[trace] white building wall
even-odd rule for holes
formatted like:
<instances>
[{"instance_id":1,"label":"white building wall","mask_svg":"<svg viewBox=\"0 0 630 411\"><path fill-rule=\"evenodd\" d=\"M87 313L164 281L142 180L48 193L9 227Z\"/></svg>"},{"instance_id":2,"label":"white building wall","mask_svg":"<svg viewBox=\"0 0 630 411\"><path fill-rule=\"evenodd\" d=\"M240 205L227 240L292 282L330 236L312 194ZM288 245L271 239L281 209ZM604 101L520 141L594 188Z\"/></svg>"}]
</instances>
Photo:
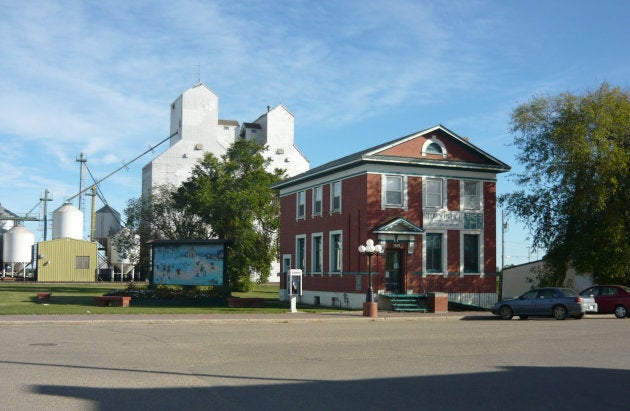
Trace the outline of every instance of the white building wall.
<instances>
[{"instance_id":1,"label":"white building wall","mask_svg":"<svg viewBox=\"0 0 630 411\"><path fill-rule=\"evenodd\" d=\"M239 128L238 124L219 124L217 134L217 142L220 147L227 152L227 150L230 146L238 137Z\"/></svg>"},{"instance_id":2,"label":"white building wall","mask_svg":"<svg viewBox=\"0 0 630 411\"><path fill-rule=\"evenodd\" d=\"M272 159L270 166L270 170L277 168L284 169L289 177L302 173L309 169L309 163L305 156L294 146L294 115L283 106L280 105L275 108L270 110L264 115L258 118L255 123L261 125L262 136L256 139L258 142L267 146L268 150L265 154Z\"/></svg>"},{"instance_id":3,"label":"white building wall","mask_svg":"<svg viewBox=\"0 0 630 411\"><path fill-rule=\"evenodd\" d=\"M519 296L529 290L538 286L537 276L545 266L542 260L532 262L505 268L503 272L502 285L502 299L505 299ZM577 292L581 292L593 284L592 276L588 275L581 275L576 273L574 269L570 268L567 271L564 284L565 287L570 288Z\"/></svg>"},{"instance_id":4,"label":"white building wall","mask_svg":"<svg viewBox=\"0 0 630 411\"><path fill-rule=\"evenodd\" d=\"M218 158L225 154L230 146L238 137L239 127L237 122L219 120L218 113L219 100L217 95L201 82L183 93L171 104L170 111L170 147L142 168L142 196L148 195L153 187L161 185L179 185L191 176L192 169L207 152L211 152ZM254 139L261 144L269 147L265 155L273 159L267 171L272 171L276 168L284 169L289 177L309 170L309 163L305 156L294 146L294 116L284 106L280 105L259 117L254 123L259 124L261 129L256 131L247 129L245 138ZM275 261L271 268L270 282L279 282L280 263Z\"/></svg>"},{"instance_id":5,"label":"white building wall","mask_svg":"<svg viewBox=\"0 0 630 411\"><path fill-rule=\"evenodd\" d=\"M158 156L143 168L142 189L142 194L147 195L152 187L160 185L179 185L189 177L194 166L203 156L205 152L212 152L218 157L224 154L231 143L230 138L230 130L226 130L218 124L218 96L204 84L200 83L181 94L170 106L170 134L172 135L177 132L170 140L170 147ZM231 135L235 135L233 129Z\"/></svg>"}]
</instances>

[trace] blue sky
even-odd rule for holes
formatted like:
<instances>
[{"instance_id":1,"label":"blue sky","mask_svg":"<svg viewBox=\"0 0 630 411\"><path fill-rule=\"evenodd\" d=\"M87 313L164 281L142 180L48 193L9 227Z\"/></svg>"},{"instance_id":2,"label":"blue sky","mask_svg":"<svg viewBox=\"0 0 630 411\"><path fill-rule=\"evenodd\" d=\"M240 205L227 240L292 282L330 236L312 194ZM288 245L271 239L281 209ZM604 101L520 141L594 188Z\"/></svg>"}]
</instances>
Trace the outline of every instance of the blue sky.
<instances>
[{"instance_id":1,"label":"blue sky","mask_svg":"<svg viewBox=\"0 0 630 411\"><path fill-rule=\"evenodd\" d=\"M285 105L296 117L296 143L314 167L348 154L440 123L518 170L508 124L512 109L538 95L589 91L605 81L625 88L629 86L630 55L628 51L630 4L626 1L398 1L298 1L103 1L28 1L0 0L0 137L4 155L0 165L0 203L12 212L24 213L35 207L46 188L52 193L51 211L79 189L79 164L74 160L84 152L90 169L99 180L168 136L170 103L200 79L219 95L219 118L250 122L266 111L267 106ZM110 206L122 212L128 199L140 196L142 166L152 159L151 153L104 181L100 188ZM506 237L506 265L528 261L527 232L511 217ZM499 176L498 194L515 190L507 175ZM41 239L41 224L30 222L27 226Z\"/></svg>"}]
</instances>

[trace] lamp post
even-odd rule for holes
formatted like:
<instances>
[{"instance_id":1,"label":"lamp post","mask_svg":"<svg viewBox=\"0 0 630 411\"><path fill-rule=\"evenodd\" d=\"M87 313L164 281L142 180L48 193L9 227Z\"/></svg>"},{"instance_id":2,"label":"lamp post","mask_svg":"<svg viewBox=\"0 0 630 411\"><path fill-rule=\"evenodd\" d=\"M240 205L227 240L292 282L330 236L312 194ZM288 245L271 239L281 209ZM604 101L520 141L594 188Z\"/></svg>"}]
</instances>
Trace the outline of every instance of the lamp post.
<instances>
[{"instance_id":1,"label":"lamp post","mask_svg":"<svg viewBox=\"0 0 630 411\"><path fill-rule=\"evenodd\" d=\"M358 248L359 253L368 257L368 283L369 281L366 297L366 301L363 305L363 316L376 317L377 315L377 303L374 302L374 295L372 285L372 256L381 252L382 248L380 244L374 245L373 239L368 239L365 245L360 245Z\"/></svg>"}]
</instances>

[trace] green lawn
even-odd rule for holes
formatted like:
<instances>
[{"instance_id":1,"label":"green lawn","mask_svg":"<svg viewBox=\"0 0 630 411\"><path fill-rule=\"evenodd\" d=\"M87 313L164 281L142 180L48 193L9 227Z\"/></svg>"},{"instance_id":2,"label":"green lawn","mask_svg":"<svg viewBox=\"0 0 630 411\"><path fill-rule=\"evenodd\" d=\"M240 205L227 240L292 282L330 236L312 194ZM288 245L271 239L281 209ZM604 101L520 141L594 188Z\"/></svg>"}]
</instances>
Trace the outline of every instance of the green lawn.
<instances>
[{"instance_id":1,"label":"green lawn","mask_svg":"<svg viewBox=\"0 0 630 411\"><path fill-rule=\"evenodd\" d=\"M48 284L33 282L0 282L0 315L78 314L188 314L235 313L257 312L262 313L277 313L286 312L289 308L288 302L279 302L278 297L278 285L269 284L256 286L250 293L232 293L238 297L253 297L266 299L264 308L228 308L224 303L219 306L193 300L132 300L130 307L99 307L94 305L93 297L102 295L111 290L127 288L128 283L61 284ZM37 296L37 292L52 292L51 303L40 303ZM311 307L299 307L303 311L320 311Z\"/></svg>"}]
</instances>

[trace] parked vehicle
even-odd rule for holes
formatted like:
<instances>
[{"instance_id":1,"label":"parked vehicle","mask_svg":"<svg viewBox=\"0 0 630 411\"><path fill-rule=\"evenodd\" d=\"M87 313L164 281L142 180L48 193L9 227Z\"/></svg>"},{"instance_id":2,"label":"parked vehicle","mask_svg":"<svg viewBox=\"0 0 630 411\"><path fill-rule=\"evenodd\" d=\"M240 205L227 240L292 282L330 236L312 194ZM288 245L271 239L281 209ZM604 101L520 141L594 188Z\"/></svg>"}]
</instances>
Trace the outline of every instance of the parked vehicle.
<instances>
[{"instance_id":1,"label":"parked vehicle","mask_svg":"<svg viewBox=\"0 0 630 411\"><path fill-rule=\"evenodd\" d=\"M594 297L597 304L597 314L613 314L618 318L626 318L630 316L629 312L630 306L630 288L619 285L597 285L588 288L580 293L581 296L586 297Z\"/></svg>"},{"instance_id":2,"label":"parked vehicle","mask_svg":"<svg viewBox=\"0 0 630 411\"><path fill-rule=\"evenodd\" d=\"M571 289L565 288L556 288L550 287L530 290L519 297L502 301L495 304L491 311L494 315L499 315L502 319L509 320L515 315L519 316L522 319L526 319L532 316L540 316L553 317L558 320L563 320L569 317L580 319L584 316L586 312L597 312L597 304L594 298L581 296Z\"/></svg>"}]
</instances>

